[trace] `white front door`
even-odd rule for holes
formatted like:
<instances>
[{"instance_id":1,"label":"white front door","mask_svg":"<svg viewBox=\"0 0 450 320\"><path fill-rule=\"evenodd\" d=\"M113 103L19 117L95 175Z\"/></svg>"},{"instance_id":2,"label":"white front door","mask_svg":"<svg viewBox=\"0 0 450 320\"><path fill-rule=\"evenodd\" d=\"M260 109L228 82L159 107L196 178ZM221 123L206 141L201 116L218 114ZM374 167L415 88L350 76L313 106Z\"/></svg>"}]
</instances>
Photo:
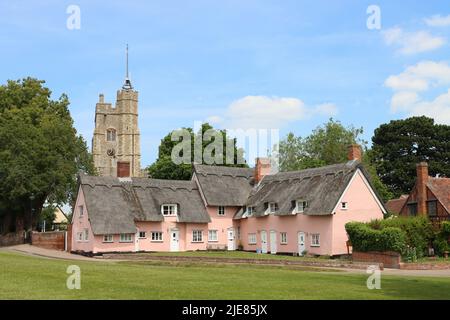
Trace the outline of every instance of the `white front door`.
<instances>
[{"instance_id":1,"label":"white front door","mask_svg":"<svg viewBox=\"0 0 450 320\"><path fill-rule=\"evenodd\" d=\"M271 254L276 254L277 252L277 235L276 231L271 231L270 234L270 242Z\"/></svg>"},{"instance_id":2,"label":"white front door","mask_svg":"<svg viewBox=\"0 0 450 320\"><path fill-rule=\"evenodd\" d=\"M135 252L138 252L139 250L139 230L137 230L137 233L135 235Z\"/></svg>"},{"instance_id":3,"label":"white front door","mask_svg":"<svg viewBox=\"0 0 450 320\"><path fill-rule=\"evenodd\" d=\"M304 253L306 249L306 245L305 234L304 232L298 232L298 252L299 256L303 256Z\"/></svg>"},{"instance_id":4,"label":"white front door","mask_svg":"<svg viewBox=\"0 0 450 320\"><path fill-rule=\"evenodd\" d=\"M174 252L178 252L179 250L179 230L175 229L172 229L170 232L171 236L170 245L170 251Z\"/></svg>"},{"instance_id":5,"label":"white front door","mask_svg":"<svg viewBox=\"0 0 450 320\"><path fill-rule=\"evenodd\" d=\"M235 243L234 230L233 228L229 228L227 231L228 244L227 249L228 247L228 251L234 251L235 249Z\"/></svg>"},{"instance_id":6,"label":"white front door","mask_svg":"<svg viewBox=\"0 0 450 320\"><path fill-rule=\"evenodd\" d=\"M268 252L267 243L267 235L266 231L261 231L261 251L264 255L265 254Z\"/></svg>"}]
</instances>

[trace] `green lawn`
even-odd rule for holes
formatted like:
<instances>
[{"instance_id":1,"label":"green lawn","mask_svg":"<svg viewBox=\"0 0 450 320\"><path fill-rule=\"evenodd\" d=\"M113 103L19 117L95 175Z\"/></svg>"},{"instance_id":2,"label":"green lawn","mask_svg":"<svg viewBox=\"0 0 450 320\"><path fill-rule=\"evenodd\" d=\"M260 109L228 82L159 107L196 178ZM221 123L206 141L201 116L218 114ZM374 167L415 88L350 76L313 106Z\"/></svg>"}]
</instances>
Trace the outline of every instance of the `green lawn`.
<instances>
[{"instance_id":1,"label":"green lawn","mask_svg":"<svg viewBox=\"0 0 450 320\"><path fill-rule=\"evenodd\" d=\"M0 252L0 299L7 299L450 299L450 278L419 278L386 276L382 277L382 290L368 290L366 286L367 275L362 274L315 272L310 269L300 270L254 266L199 266L195 265L171 266L126 262L126 263L73 261L55 260L12 253ZM81 269L81 290L70 290L66 288L67 266L77 264Z\"/></svg>"}]
</instances>

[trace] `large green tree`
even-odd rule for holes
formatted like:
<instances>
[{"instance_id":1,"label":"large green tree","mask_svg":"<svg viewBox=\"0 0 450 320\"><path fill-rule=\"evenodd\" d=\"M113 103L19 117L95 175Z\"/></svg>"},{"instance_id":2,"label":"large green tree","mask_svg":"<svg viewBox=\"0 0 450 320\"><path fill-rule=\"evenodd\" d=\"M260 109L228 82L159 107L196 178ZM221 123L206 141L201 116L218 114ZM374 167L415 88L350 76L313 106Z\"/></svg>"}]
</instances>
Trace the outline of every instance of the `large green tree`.
<instances>
[{"instance_id":1,"label":"large green tree","mask_svg":"<svg viewBox=\"0 0 450 320\"><path fill-rule=\"evenodd\" d=\"M420 117L412 117L407 119L392 121L377 128L372 139L373 143L373 150L372 161L380 178L396 196L409 193L414 185L416 177L416 164L422 161L428 162L430 174L433 176L437 174L450 177L450 126L435 124L433 119L424 116Z\"/></svg>"},{"instance_id":2,"label":"large green tree","mask_svg":"<svg viewBox=\"0 0 450 320\"><path fill-rule=\"evenodd\" d=\"M16 81L8 81L6 85L0 86L0 218L12 221L16 226L29 228L34 226L45 202L60 204L73 200L76 189L76 176L78 171L82 170L90 174L94 173L92 158L87 149L85 141L77 134L68 108L69 102L67 96L63 94L58 100L51 100L51 91L44 85L44 81L30 78Z\"/></svg>"},{"instance_id":3,"label":"large green tree","mask_svg":"<svg viewBox=\"0 0 450 320\"><path fill-rule=\"evenodd\" d=\"M292 171L318 167L328 165L347 162L348 145L356 143L361 145L364 151L362 162L370 175L372 183L382 199L386 201L392 198L392 194L377 176L375 168L371 164L372 152L367 149L367 142L360 137L363 133L363 128L356 128L352 126L345 127L338 121L331 119L328 122L318 127L308 136L304 138L289 133L285 139L280 142L279 149L279 162L281 171Z\"/></svg>"},{"instance_id":4,"label":"large green tree","mask_svg":"<svg viewBox=\"0 0 450 320\"><path fill-rule=\"evenodd\" d=\"M236 144L236 139L229 137L226 130L217 130L207 123L204 123L199 131L195 133L192 128L183 128L182 130L190 135L190 153L187 162L178 164L173 161L172 156L172 152L176 146L183 142L183 138L177 139L173 139L173 133L179 132L179 130L175 130L166 135L161 141L157 160L151 165L147 169L150 177L160 179L189 180L193 174L192 162L202 163L202 159L195 159L194 147L195 141L202 141L201 148L201 154L205 153L205 149L212 145L215 141L215 135L219 138L223 148L223 153L219 156L222 163L217 165L236 167L247 167L243 158L243 153L242 149L238 148ZM226 157L227 155L226 145L232 146L233 152L233 163L227 163ZM212 133L211 139L205 137Z\"/></svg>"}]
</instances>

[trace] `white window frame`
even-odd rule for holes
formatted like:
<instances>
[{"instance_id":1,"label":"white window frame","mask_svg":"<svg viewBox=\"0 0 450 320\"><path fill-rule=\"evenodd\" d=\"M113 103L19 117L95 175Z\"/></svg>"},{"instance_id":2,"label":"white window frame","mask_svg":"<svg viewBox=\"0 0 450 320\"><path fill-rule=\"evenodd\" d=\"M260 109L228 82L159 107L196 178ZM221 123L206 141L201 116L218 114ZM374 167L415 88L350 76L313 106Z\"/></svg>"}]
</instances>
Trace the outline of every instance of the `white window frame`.
<instances>
[{"instance_id":1,"label":"white window frame","mask_svg":"<svg viewBox=\"0 0 450 320\"><path fill-rule=\"evenodd\" d=\"M318 233L314 234L311 234L311 247L320 247L320 234Z\"/></svg>"},{"instance_id":2,"label":"white window frame","mask_svg":"<svg viewBox=\"0 0 450 320\"><path fill-rule=\"evenodd\" d=\"M120 234L120 241L118 242L123 243L131 243L133 242L132 235L132 234L127 233L124 233ZM125 236L127 236L127 239L124 239ZM129 240L128 238L129 235Z\"/></svg>"},{"instance_id":3,"label":"white window frame","mask_svg":"<svg viewBox=\"0 0 450 320\"><path fill-rule=\"evenodd\" d=\"M304 200L297 200L296 203L296 213L304 213L304 211L308 206L308 201ZM300 205L301 203L301 207Z\"/></svg>"},{"instance_id":4,"label":"white window frame","mask_svg":"<svg viewBox=\"0 0 450 320\"><path fill-rule=\"evenodd\" d=\"M255 245L257 244L257 240L256 233L249 233L248 236L248 244L251 245Z\"/></svg>"},{"instance_id":5,"label":"white window frame","mask_svg":"<svg viewBox=\"0 0 450 320\"><path fill-rule=\"evenodd\" d=\"M349 206L348 207L348 202L344 201L342 202L341 203L341 209L344 210L348 210Z\"/></svg>"},{"instance_id":6,"label":"white window frame","mask_svg":"<svg viewBox=\"0 0 450 320\"><path fill-rule=\"evenodd\" d=\"M79 217L82 218L84 215L84 207L83 205L79 205L78 208L79 213Z\"/></svg>"},{"instance_id":7,"label":"white window frame","mask_svg":"<svg viewBox=\"0 0 450 320\"><path fill-rule=\"evenodd\" d=\"M255 206L250 206L246 208L246 213L244 214L248 217L254 216L253 215L255 212Z\"/></svg>"},{"instance_id":8,"label":"white window frame","mask_svg":"<svg viewBox=\"0 0 450 320\"><path fill-rule=\"evenodd\" d=\"M177 216L178 212L178 205L176 204L165 204L161 205L161 214L166 217ZM169 210L171 209L170 208L174 209L172 213L166 214L164 212L165 207L167 207L169 212L173 210Z\"/></svg>"},{"instance_id":9,"label":"white window frame","mask_svg":"<svg viewBox=\"0 0 450 320\"><path fill-rule=\"evenodd\" d=\"M111 142L115 142L117 137L117 130L113 128L108 128L106 131L106 141Z\"/></svg>"},{"instance_id":10,"label":"white window frame","mask_svg":"<svg viewBox=\"0 0 450 320\"><path fill-rule=\"evenodd\" d=\"M83 232L77 232L77 242L82 242L83 240Z\"/></svg>"},{"instance_id":11,"label":"white window frame","mask_svg":"<svg viewBox=\"0 0 450 320\"><path fill-rule=\"evenodd\" d=\"M147 232L145 231L139 231L139 239L146 239L147 237ZM144 235L142 238L141 233L145 234Z\"/></svg>"},{"instance_id":12,"label":"white window frame","mask_svg":"<svg viewBox=\"0 0 450 320\"><path fill-rule=\"evenodd\" d=\"M192 233L192 243L202 243L203 241L203 230L193 230Z\"/></svg>"},{"instance_id":13,"label":"white window frame","mask_svg":"<svg viewBox=\"0 0 450 320\"><path fill-rule=\"evenodd\" d=\"M163 232L161 231L151 231L151 242L163 242Z\"/></svg>"},{"instance_id":14,"label":"white window frame","mask_svg":"<svg viewBox=\"0 0 450 320\"><path fill-rule=\"evenodd\" d=\"M225 210L225 206L218 206L217 208L217 212L218 216L224 216L226 215Z\"/></svg>"},{"instance_id":15,"label":"white window frame","mask_svg":"<svg viewBox=\"0 0 450 320\"><path fill-rule=\"evenodd\" d=\"M218 230L208 230L208 242L218 242ZM215 237L212 237L213 234L215 234Z\"/></svg>"},{"instance_id":16,"label":"white window frame","mask_svg":"<svg viewBox=\"0 0 450 320\"><path fill-rule=\"evenodd\" d=\"M275 214L278 210L276 209L279 209L278 204L275 202L269 202L268 205L266 212L266 215L271 214ZM273 211L272 209L272 205L274 209Z\"/></svg>"},{"instance_id":17,"label":"white window frame","mask_svg":"<svg viewBox=\"0 0 450 320\"><path fill-rule=\"evenodd\" d=\"M103 243L112 243L114 242L114 238L112 234L105 234L107 235L103 235Z\"/></svg>"},{"instance_id":18,"label":"white window frame","mask_svg":"<svg viewBox=\"0 0 450 320\"><path fill-rule=\"evenodd\" d=\"M83 231L83 241L89 241L89 229L85 228Z\"/></svg>"},{"instance_id":19,"label":"white window frame","mask_svg":"<svg viewBox=\"0 0 450 320\"><path fill-rule=\"evenodd\" d=\"M286 245L287 243L288 245L288 236L287 232L280 232L280 244Z\"/></svg>"}]
</instances>

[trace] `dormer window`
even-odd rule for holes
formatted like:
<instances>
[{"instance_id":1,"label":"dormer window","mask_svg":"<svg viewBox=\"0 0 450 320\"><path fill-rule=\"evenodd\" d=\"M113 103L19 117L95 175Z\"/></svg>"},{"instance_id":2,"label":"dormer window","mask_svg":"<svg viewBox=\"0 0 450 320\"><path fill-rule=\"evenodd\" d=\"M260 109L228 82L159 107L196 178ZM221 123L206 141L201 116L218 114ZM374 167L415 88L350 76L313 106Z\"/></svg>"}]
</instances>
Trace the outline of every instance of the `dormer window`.
<instances>
[{"instance_id":1,"label":"dormer window","mask_svg":"<svg viewBox=\"0 0 450 320\"><path fill-rule=\"evenodd\" d=\"M116 141L116 130L111 128L107 130L107 141L111 141L112 142Z\"/></svg>"},{"instance_id":2,"label":"dormer window","mask_svg":"<svg viewBox=\"0 0 450 320\"><path fill-rule=\"evenodd\" d=\"M297 200L296 203L296 207L295 209L296 213L303 213L306 208L308 207L308 202L304 200Z\"/></svg>"},{"instance_id":3,"label":"dormer window","mask_svg":"<svg viewBox=\"0 0 450 320\"><path fill-rule=\"evenodd\" d=\"M267 206L266 214L273 214L277 212L279 208L278 209L278 204L275 202L269 202Z\"/></svg>"},{"instance_id":4,"label":"dormer window","mask_svg":"<svg viewBox=\"0 0 450 320\"><path fill-rule=\"evenodd\" d=\"M176 216L177 214L177 205L175 204L165 204L161 206L161 212L163 216Z\"/></svg>"},{"instance_id":5,"label":"dormer window","mask_svg":"<svg viewBox=\"0 0 450 320\"><path fill-rule=\"evenodd\" d=\"M255 212L255 207L253 206L249 206L251 207L247 207L246 212L246 216L248 217L253 216L253 215Z\"/></svg>"}]
</instances>

